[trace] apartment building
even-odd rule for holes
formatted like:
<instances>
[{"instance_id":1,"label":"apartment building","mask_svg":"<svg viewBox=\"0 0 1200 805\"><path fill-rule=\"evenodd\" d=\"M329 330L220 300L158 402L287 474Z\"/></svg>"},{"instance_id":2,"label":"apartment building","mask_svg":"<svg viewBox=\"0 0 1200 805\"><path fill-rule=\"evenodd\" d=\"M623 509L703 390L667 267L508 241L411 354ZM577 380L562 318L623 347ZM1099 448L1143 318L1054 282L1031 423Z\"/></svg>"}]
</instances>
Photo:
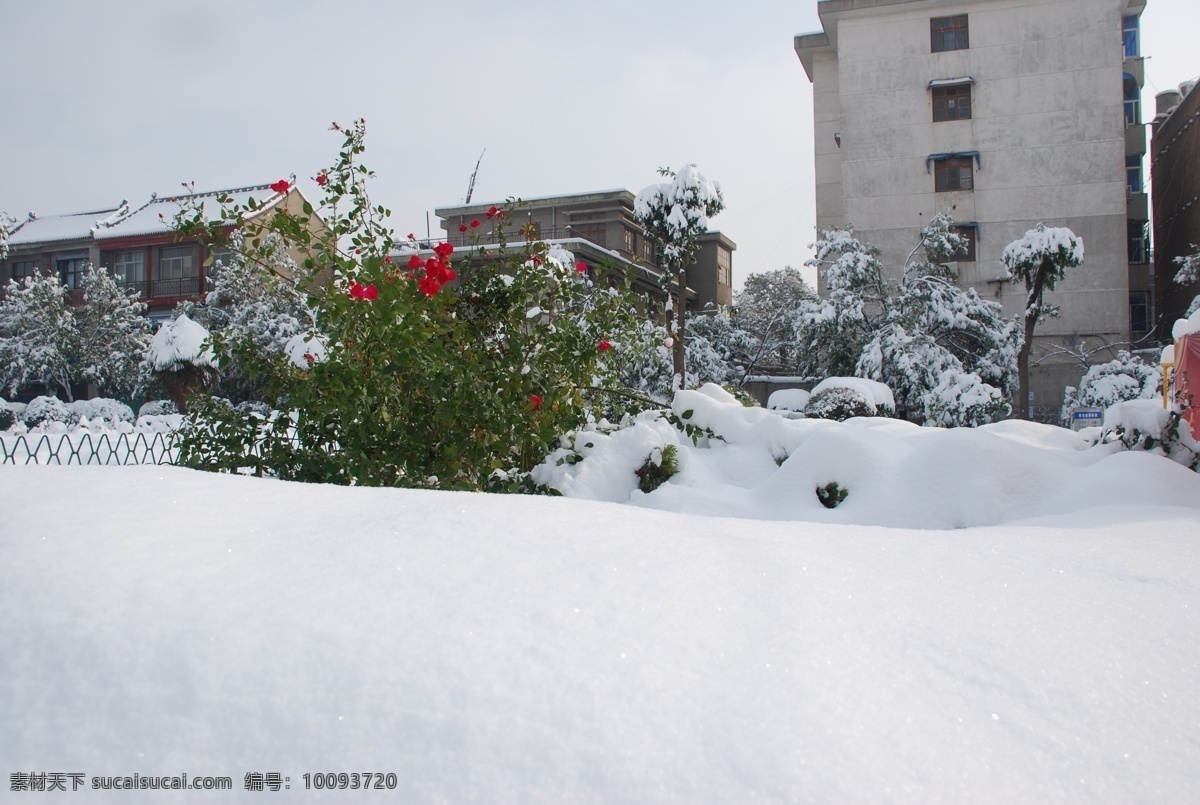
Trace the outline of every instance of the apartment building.
<instances>
[{"instance_id":1,"label":"apartment building","mask_svg":"<svg viewBox=\"0 0 1200 805\"><path fill-rule=\"evenodd\" d=\"M1031 360L1031 407L1045 412L1061 403L1064 386L1077 384L1087 360L1101 363L1132 341L1145 340L1152 326L1153 286L1148 244L1148 205L1141 174L1147 139L1140 104L1143 69L1138 27L1145 0L818 0L822 31L795 36L794 48L813 87L817 225L823 229L853 225L859 238L881 248L885 264L897 275L932 215L948 210L972 245L957 263L960 283L1002 303L1011 316L1024 309L1024 290L1001 280L1003 247L1040 222L1072 228L1085 242L1085 266L1071 273L1046 300L1061 307L1062 316L1039 324Z\"/></svg>"}]
</instances>

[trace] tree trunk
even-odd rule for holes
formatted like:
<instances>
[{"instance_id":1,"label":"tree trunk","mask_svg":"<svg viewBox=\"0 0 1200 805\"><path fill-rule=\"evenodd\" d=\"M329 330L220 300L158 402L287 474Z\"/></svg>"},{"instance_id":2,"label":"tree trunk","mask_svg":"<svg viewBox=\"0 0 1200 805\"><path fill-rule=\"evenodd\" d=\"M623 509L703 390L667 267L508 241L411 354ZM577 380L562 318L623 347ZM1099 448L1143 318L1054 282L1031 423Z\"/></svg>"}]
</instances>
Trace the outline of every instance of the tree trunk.
<instances>
[{"instance_id":1,"label":"tree trunk","mask_svg":"<svg viewBox=\"0 0 1200 805\"><path fill-rule=\"evenodd\" d=\"M1038 268L1027 288L1027 302L1024 314L1024 341L1018 355L1017 363L1018 373L1018 390L1015 414L1017 419L1030 420L1030 405L1029 358L1031 353L1033 333L1038 320L1044 289L1045 268Z\"/></svg>"},{"instance_id":2,"label":"tree trunk","mask_svg":"<svg viewBox=\"0 0 1200 805\"><path fill-rule=\"evenodd\" d=\"M686 268L680 268L676 274L677 281L675 305L675 314L676 318L673 348L673 370L679 378L679 388L684 388L686 384L685 365L686 309Z\"/></svg>"}]
</instances>

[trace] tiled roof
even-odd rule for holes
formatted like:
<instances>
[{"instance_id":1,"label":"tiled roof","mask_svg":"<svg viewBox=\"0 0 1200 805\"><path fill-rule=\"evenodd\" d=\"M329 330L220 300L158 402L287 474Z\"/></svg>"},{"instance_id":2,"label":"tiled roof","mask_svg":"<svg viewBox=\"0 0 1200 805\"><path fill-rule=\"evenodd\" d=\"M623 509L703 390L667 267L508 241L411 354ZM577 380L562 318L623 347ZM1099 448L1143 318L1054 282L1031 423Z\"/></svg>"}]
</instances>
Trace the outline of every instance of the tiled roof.
<instances>
[{"instance_id":1,"label":"tiled roof","mask_svg":"<svg viewBox=\"0 0 1200 805\"><path fill-rule=\"evenodd\" d=\"M9 246L16 246L77 240L90 240L92 230L103 222L116 219L129 212L128 204L122 200L120 206L94 211L39 217L31 213L28 219L20 223L8 237Z\"/></svg>"},{"instance_id":2,"label":"tiled roof","mask_svg":"<svg viewBox=\"0 0 1200 805\"><path fill-rule=\"evenodd\" d=\"M117 219L98 226L94 232L96 240L102 240L167 233L172 230L177 214L186 208L200 207L207 222L219 222L221 208L217 200L219 196L227 196L233 203L243 206L252 198L259 203L273 202L282 196L265 184L239 188L198 193L192 193L160 198L154 196L142 206Z\"/></svg>"}]
</instances>

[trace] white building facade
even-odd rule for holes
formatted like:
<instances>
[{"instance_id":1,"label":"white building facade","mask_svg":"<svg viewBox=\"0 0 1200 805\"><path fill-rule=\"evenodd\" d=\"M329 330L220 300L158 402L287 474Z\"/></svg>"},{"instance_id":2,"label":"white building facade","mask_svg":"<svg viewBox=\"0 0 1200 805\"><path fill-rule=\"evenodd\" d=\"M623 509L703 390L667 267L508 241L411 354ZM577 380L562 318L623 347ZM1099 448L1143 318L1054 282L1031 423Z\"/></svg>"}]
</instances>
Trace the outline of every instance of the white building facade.
<instances>
[{"instance_id":1,"label":"white building facade","mask_svg":"<svg viewBox=\"0 0 1200 805\"><path fill-rule=\"evenodd\" d=\"M795 49L814 88L817 227L853 226L859 238L880 248L888 269L898 273L932 215L947 209L973 243L972 253L957 263L960 283L1004 304L1006 312L1015 316L1024 306L1024 289L1002 282L1001 250L1039 222L1068 227L1085 240L1085 265L1068 276L1046 300L1061 307L1063 316L1039 324L1032 359L1030 404L1045 411L1061 403L1064 385L1076 385L1085 368L1077 353L1101 363L1151 328L1152 286L1146 238L1147 206L1141 175L1146 138L1138 101L1143 73L1136 26L1145 0L820 0L818 7L824 31L795 37Z\"/></svg>"}]
</instances>

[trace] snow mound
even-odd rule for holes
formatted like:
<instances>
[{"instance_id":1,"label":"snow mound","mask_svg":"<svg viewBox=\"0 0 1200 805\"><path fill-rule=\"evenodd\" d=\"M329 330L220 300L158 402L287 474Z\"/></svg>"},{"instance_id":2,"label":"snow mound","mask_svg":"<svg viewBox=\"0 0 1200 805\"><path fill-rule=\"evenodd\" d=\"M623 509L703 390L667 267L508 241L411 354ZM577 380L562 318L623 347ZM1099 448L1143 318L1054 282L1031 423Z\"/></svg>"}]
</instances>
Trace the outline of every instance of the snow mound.
<instances>
[{"instance_id":1,"label":"snow mound","mask_svg":"<svg viewBox=\"0 0 1200 805\"><path fill-rule=\"evenodd\" d=\"M803 389L780 389L771 393L768 399L767 408L770 409L797 412L803 412L811 396L810 392Z\"/></svg>"},{"instance_id":2,"label":"snow mound","mask_svg":"<svg viewBox=\"0 0 1200 805\"><path fill-rule=\"evenodd\" d=\"M761 519L807 521L933 529L950 529L1010 523L1030 518L1081 511L1122 501L1200 507L1200 476L1174 462L1155 456L1139 468L1139 493L1133 496L1128 476L1108 466L1130 467L1120 444L1096 444L1067 429L1030 422L1006 421L973 428L926 428L888 417L855 418L842 422L813 419L788 420L764 408L745 408L720 387L711 384L676 394L670 418L647 412L616 430L576 434L573 451L565 448L534 469L534 480L567 496L624 503L675 512ZM680 471L651 493L640 492L636 472L655 448L676 444ZM836 508L826 508L815 492L832 482L848 494Z\"/></svg>"},{"instance_id":3,"label":"snow mound","mask_svg":"<svg viewBox=\"0 0 1200 805\"><path fill-rule=\"evenodd\" d=\"M878 410L882 408L894 411L895 407L894 395L889 387L885 384L877 381L855 377L831 377L823 380L812 389L813 396L829 389L848 389L859 392Z\"/></svg>"}]
</instances>

